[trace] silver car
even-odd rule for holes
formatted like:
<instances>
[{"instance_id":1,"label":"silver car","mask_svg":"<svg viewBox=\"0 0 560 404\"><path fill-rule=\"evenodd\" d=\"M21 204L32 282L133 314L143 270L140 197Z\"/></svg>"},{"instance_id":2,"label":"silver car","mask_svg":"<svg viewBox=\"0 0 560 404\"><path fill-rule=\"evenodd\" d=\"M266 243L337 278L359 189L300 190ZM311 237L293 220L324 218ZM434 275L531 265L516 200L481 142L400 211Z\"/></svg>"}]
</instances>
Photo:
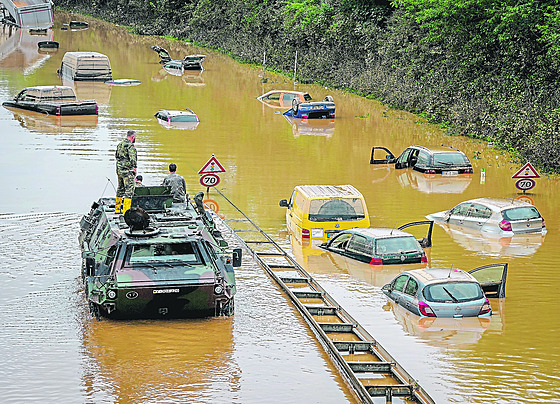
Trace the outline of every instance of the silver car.
<instances>
[{"instance_id":1,"label":"silver car","mask_svg":"<svg viewBox=\"0 0 560 404\"><path fill-rule=\"evenodd\" d=\"M418 269L404 272L396 276L390 283L383 286L382 291L389 298L413 313L423 317L451 317L455 318L468 317L487 317L493 315L488 297L505 297L505 285L507 274L507 264L493 264L474 269L468 273L460 269L446 268L440 268Z\"/></svg>"},{"instance_id":2,"label":"silver car","mask_svg":"<svg viewBox=\"0 0 560 404\"><path fill-rule=\"evenodd\" d=\"M547 232L544 219L539 212L536 207L526 202L513 199L485 198L479 198L466 201L461 203L449 210L435 213L425 216L430 220L442 223L447 223L477 229L481 231L498 234L502 236L512 236L515 234L538 233L544 234Z\"/></svg>"}]
</instances>

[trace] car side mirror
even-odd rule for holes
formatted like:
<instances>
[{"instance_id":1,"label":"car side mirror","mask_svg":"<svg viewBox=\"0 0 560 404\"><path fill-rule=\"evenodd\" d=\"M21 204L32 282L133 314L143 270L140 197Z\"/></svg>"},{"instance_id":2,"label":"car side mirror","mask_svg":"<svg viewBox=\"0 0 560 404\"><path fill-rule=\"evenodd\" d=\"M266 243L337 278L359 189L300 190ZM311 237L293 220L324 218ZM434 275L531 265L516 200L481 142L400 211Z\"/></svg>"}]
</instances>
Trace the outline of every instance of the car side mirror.
<instances>
[{"instance_id":1,"label":"car side mirror","mask_svg":"<svg viewBox=\"0 0 560 404\"><path fill-rule=\"evenodd\" d=\"M87 276L94 276L95 260L95 259L91 257L87 257L85 260L85 262L86 272Z\"/></svg>"},{"instance_id":2,"label":"car side mirror","mask_svg":"<svg viewBox=\"0 0 560 404\"><path fill-rule=\"evenodd\" d=\"M235 248L237 249L233 249L232 262L232 266L235 267L241 267L242 263L242 249L240 248Z\"/></svg>"},{"instance_id":3,"label":"car side mirror","mask_svg":"<svg viewBox=\"0 0 560 404\"><path fill-rule=\"evenodd\" d=\"M392 288L391 284L387 284L382 287L382 290L387 292L390 293L392 292Z\"/></svg>"},{"instance_id":4,"label":"car side mirror","mask_svg":"<svg viewBox=\"0 0 560 404\"><path fill-rule=\"evenodd\" d=\"M279 206L282 207L288 207L288 203L287 199L282 199L281 201L280 199Z\"/></svg>"}]
</instances>

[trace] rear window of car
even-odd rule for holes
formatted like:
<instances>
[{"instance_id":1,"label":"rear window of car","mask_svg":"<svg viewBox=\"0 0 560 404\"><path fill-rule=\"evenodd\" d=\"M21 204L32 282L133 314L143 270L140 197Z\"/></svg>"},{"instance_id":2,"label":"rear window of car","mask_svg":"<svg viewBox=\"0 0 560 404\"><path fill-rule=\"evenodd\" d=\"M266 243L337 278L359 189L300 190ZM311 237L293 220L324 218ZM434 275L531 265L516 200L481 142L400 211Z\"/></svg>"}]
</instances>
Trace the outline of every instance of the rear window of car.
<instances>
[{"instance_id":1,"label":"rear window of car","mask_svg":"<svg viewBox=\"0 0 560 404\"><path fill-rule=\"evenodd\" d=\"M478 283L470 282L451 282L447 283L443 283L428 285L423 292L425 299L432 302L466 302L480 299L484 297L483 291Z\"/></svg>"},{"instance_id":2,"label":"rear window of car","mask_svg":"<svg viewBox=\"0 0 560 404\"><path fill-rule=\"evenodd\" d=\"M174 115L176 116L171 116L170 122L198 122L198 117L195 115Z\"/></svg>"},{"instance_id":3,"label":"rear window of car","mask_svg":"<svg viewBox=\"0 0 560 404\"><path fill-rule=\"evenodd\" d=\"M361 220L365 218L365 215L361 198L337 198L335 199L314 199L310 201L309 216L309 220L317 222L332 221L355 220Z\"/></svg>"},{"instance_id":4,"label":"rear window of car","mask_svg":"<svg viewBox=\"0 0 560 404\"><path fill-rule=\"evenodd\" d=\"M538 211L535 207L520 207L516 208L508 209L501 212L504 219L510 221L523 220L536 219L542 217Z\"/></svg>"},{"instance_id":5,"label":"rear window of car","mask_svg":"<svg viewBox=\"0 0 560 404\"><path fill-rule=\"evenodd\" d=\"M434 157L434 166L445 166L443 167L452 166L461 166L470 165L468 158L462 153L449 153L435 153L433 159Z\"/></svg>"},{"instance_id":6,"label":"rear window of car","mask_svg":"<svg viewBox=\"0 0 560 404\"><path fill-rule=\"evenodd\" d=\"M403 253L421 252L422 250L419 244L416 239L412 236L407 236L403 237L399 237L385 238L376 240L375 247L375 251L376 255L387 255Z\"/></svg>"}]
</instances>

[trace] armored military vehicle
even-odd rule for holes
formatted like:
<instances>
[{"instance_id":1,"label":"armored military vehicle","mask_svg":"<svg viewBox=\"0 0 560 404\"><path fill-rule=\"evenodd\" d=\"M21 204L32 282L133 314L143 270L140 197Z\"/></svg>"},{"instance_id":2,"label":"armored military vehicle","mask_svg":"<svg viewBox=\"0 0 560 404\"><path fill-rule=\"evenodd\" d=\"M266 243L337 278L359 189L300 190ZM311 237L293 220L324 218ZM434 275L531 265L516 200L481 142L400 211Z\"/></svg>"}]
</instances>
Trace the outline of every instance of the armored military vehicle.
<instances>
[{"instance_id":1,"label":"armored military vehicle","mask_svg":"<svg viewBox=\"0 0 560 404\"><path fill-rule=\"evenodd\" d=\"M82 275L87 299L93 315L119 319L154 318L183 318L213 316L230 316L234 313L235 278L233 266L241 266L241 249L235 249L230 257L226 252L228 245L217 228L212 216L204 209L202 192L196 195L193 202L173 203L169 187L136 187L131 208L123 215L114 213L115 198L102 198L92 204L91 211L81 219L79 240L82 251Z\"/></svg>"}]
</instances>

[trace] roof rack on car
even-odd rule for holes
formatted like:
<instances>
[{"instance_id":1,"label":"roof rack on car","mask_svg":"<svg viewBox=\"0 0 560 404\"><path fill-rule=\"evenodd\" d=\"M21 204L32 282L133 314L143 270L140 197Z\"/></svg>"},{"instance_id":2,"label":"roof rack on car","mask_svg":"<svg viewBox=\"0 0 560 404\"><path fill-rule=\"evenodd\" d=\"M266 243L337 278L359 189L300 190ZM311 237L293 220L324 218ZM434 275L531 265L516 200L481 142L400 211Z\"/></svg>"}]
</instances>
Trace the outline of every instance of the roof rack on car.
<instances>
[{"instance_id":1,"label":"roof rack on car","mask_svg":"<svg viewBox=\"0 0 560 404\"><path fill-rule=\"evenodd\" d=\"M460 150L450 145L441 144L442 147L448 147L454 150L459 151L460 151Z\"/></svg>"}]
</instances>

